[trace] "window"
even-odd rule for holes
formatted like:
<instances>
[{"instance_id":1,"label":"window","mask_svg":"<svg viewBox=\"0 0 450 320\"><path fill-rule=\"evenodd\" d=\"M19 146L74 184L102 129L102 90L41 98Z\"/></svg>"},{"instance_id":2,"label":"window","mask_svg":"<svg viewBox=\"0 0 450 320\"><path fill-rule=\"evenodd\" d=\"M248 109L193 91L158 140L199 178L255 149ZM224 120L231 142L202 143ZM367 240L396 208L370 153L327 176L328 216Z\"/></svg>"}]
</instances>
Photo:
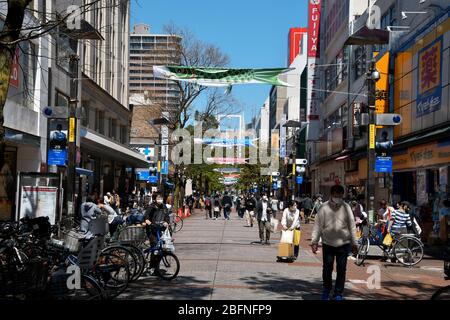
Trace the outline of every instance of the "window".
<instances>
[{"instance_id":1,"label":"window","mask_svg":"<svg viewBox=\"0 0 450 320\"><path fill-rule=\"evenodd\" d=\"M96 110L96 120L95 129L98 133L103 134L104 134L104 129L105 115L104 111Z\"/></svg>"},{"instance_id":2,"label":"window","mask_svg":"<svg viewBox=\"0 0 450 320\"><path fill-rule=\"evenodd\" d=\"M109 131L109 137L113 139L116 139L117 137L117 120L115 119L110 118Z\"/></svg>"},{"instance_id":3,"label":"window","mask_svg":"<svg viewBox=\"0 0 450 320\"><path fill-rule=\"evenodd\" d=\"M24 95L24 105L32 108L33 106L34 94L36 77L37 67L37 57L36 46L31 42L24 42L22 45L22 50L28 54L22 54L22 64L24 87L23 93Z\"/></svg>"},{"instance_id":4,"label":"window","mask_svg":"<svg viewBox=\"0 0 450 320\"><path fill-rule=\"evenodd\" d=\"M83 101L82 106L82 114L83 112L82 119L82 124L84 127L88 127L89 125L89 102L87 101Z\"/></svg>"},{"instance_id":5,"label":"window","mask_svg":"<svg viewBox=\"0 0 450 320\"><path fill-rule=\"evenodd\" d=\"M381 20L380 25L381 29L387 29L387 26L393 26L397 25L396 13L396 9L395 4L391 6L381 18Z\"/></svg>"},{"instance_id":6,"label":"window","mask_svg":"<svg viewBox=\"0 0 450 320\"><path fill-rule=\"evenodd\" d=\"M364 46L359 46L355 51L354 61L353 66L354 73L353 75L353 79L357 79L366 73L367 68L366 63L366 51Z\"/></svg>"},{"instance_id":7,"label":"window","mask_svg":"<svg viewBox=\"0 0 450 320\"><path fill-rule=\"evenodd\" d=\"M62 32L58 32L58 34L56 37L56 64L60 67L67 72L70 72L69 65L70 60L70 56L77 52L77 41L70 38Z\"/></svg>"},{"instance_id":8,"label":"window","mask_svg":"<svg viewBox=\"0 0 450 320\"><path fill-rule=\"evenodd\" d=\"M62 106L68 107L69 106L69 102L70 100L68 96L58 91L56 91L55 100L55 106L61 107Z\"/></svg>"},{"instance_id":9,"label":"window","mask_svg":"<svg viewBox=\"0 0 450 320\"><path fill-rule=\"evenodd\" d=\"M121 133L120 142L123 144L127 144L128 136L128 130L127 126L121 126Z\"/></svg>"}]
</instances>

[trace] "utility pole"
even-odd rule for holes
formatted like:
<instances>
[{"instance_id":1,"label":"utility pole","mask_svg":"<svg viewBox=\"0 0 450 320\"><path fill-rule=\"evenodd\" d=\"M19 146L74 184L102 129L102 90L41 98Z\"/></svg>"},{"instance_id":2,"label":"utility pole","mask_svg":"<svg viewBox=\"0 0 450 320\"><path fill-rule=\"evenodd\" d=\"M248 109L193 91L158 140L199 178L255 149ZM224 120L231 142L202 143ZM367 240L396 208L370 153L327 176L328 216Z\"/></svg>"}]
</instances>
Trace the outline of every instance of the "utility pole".
<instances>
[{"instance_id":1,"label":"utility pole","mask_svg":"<svg viewBox=\"0 0 450 320\"><path fill-rule=\"evenodd\" d=\"M367 178L366 197L368 206L368 210L369 220L374 218L374 211L375 189L374 161L375 157L375 139L376 135L375 120L375 112L376 92L376 88L375 84L379 79L379 74L375 67L375 60L372 58L367 74L368 102L368 113L369 117L367 147Z\"/></svg>"},{"instance_id":2,"label":"utility pole","mask_svg":"<svg viewBox=\"0 0 450 320\"><path fill-rule=\"evenodd\" d=\"M70 76L70 100L69 105L68 148L67 180L67 213L68 217L75 217L75 209L76 201L75 203L76 157L77 150L76 146L77 124L77 116L76 118L78 103L78 73L79 59L78 55L74 54L70 56L69 70Z\"/></svg>"}]
</instances>

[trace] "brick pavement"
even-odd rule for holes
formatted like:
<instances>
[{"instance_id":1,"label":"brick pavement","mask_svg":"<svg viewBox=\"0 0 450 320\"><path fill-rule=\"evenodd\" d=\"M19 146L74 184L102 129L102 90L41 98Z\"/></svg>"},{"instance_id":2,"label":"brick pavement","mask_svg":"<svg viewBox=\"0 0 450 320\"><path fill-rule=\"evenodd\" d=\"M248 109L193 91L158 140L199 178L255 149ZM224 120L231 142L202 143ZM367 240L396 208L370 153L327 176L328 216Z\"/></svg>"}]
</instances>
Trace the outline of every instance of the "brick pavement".
<instances>
[{"instance_id":1,"label":"brick pavement","mask_svg":"<svg viewBox=\"0 0 450 320\"><path fill-rule=\"evenodd\" d=\"M300 254L298 259L292 263L276 262L277 249L280 233L272 234L271 245L267 246L251 243L259 240L258 227L245 227L245 223L233 212L230 221L220 220L206 220L204 213L197 210L191 217L185 219L183 229L174 235L176 252L180 260L181 266L179 277L169 283L154 277L144 278L133 284L120 298L125 299L161 299L228 300L263 300L296 299L310 300L320 299L322 266L320 249L317 255L312 254L309 244L312 225L303 225ZM345 298L350 299L428 299L435 290L447 284L443 278L442 262L427 256L416 268L405 268L398 264L383 263L375 257L368 260L365 266L358 267L349 258ZM367 266L379 265L381 273L381 289L369 290L367 284Z\"/></svg>"}]
</instances>

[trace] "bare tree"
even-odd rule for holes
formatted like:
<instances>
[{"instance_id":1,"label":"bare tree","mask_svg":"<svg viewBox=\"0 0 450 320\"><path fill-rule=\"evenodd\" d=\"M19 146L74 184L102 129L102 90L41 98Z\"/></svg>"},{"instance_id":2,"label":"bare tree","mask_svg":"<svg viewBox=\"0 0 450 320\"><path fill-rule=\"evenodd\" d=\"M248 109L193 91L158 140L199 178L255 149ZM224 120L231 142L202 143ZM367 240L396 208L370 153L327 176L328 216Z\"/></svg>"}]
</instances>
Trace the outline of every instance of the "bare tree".
<instances>
[{"instance_id":1,"label":"bare tree","mask_svg":"<svg viewBox=\"0 0 450 320\"><path fill-rule=\"evenodd\" d=\"M182 42L178 49L178 54L181 55L181 65L186 66L215 67L226 67L229 63L229 56L222 52L220 48L212 44L205 43L195 37L195 36L190 30L181 28L173 24L164 25L164 32L168 34L182 36ZM196 100L203 92L212 90L214 92L209 94L209 101L213 102L211 105L215 111L219 111L220 106L217 99L219 95L218 91L207 87L187 82L175 81L180 91L179 109L173 114L171 120L173 129L179 127L184 128L192 116L191 108ZM225 102L226 98L221 100Z\"/></svg>"}]
</instances>

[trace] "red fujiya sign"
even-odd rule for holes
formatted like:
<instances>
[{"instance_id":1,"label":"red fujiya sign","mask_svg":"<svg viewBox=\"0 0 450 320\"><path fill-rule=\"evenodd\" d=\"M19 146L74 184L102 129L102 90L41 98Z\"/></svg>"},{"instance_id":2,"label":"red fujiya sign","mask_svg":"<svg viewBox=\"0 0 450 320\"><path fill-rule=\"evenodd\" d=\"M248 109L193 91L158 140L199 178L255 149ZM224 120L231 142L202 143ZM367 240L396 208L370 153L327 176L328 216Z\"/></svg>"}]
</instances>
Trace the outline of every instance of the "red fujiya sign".
<instances>
[{"instance_id":1,"label":"red fujiya sign","mask_svg":"<svg viewBox=\"0 0 450 320\"><path fill-rule=\"evenodd\" d=\"M308 57L319 57L319 42L320 24L320 20L321 0L309 0L309 23L308 30L309 28L308 41Z\"/></svg>"}]
</instances>

